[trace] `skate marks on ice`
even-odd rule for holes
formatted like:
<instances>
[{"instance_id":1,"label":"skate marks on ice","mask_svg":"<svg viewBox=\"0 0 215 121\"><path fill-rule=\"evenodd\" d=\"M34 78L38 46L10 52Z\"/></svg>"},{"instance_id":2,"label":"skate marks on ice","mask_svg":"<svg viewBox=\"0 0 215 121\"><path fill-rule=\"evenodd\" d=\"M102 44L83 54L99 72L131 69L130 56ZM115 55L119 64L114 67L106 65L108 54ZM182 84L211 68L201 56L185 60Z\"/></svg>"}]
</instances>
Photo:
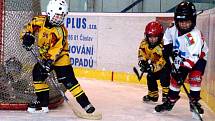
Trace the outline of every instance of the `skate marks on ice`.
<instances>
[{"instance_id":1,"label":"skate marks on ice","mask_svg":"<svg viewBox=\"0 0 215 121\"><path fill-rule=\"evenodd\" d=\"M0 115L1 117L0 121L72 121L77 119L77 118L73 113L72 111L65 111L64 109L60 109L60 108L56 110L50 110L49 113L45 113L39 114L40 113L31 114L26 111L0 111Z\"/></svg>"},{"instance_id":2,"label":"skate marks on ice","mask_svg":"<svg viewBox=\"0 0 215 121\"><path fill-rule=\"evenodd\" d=\"M125 84L113 82L109 82L92 80L92 81L83 80L79 83L81 83L87 94L90 98L96 105L94 106L97 108L102 112L104 121L159 121L196 121L198 120L192 119L192 114L189 110L189 106L188 99L185 95L181 94L181 98L176 104L172 111L168 112L160 113L154 113L153 114L155 105L160 104L161 102L161 94L158 102L154 104L143 103L142 98L143 96L147 94L147 87L139 85L131 84ZM208 110L203 103L202 103L205 110L204 121L215 121L215 114Z\"/></svg>"},{"instance_id":3,"label":"skate marks on ice","mask_svg":"<svg viewBox=\"0 0 215 121\"><path fill-rule=\"evenodd\" d=\"M92 103L95 107L97 112L102 112L103 116L102 117L102 121L198 121L192 118L192 114L189 110L189 104L186 95L181 95L181 98L176 104L172 111L168 112L158 113L154 113L154 109L155 105L161 103L161 96L158 103L153 104L143 103L142 97L147 94L147 89L145 86L130 84L125 84L107 81L89 80L83 79L79 79L82 87ZM83 119L77 118L73 113L69 106L68 107L66 103L56 109L52 110L48 113L44 114L30 114L25 111L0 111L0 117L1 115L0 121L59 121L90 121ZM205 110L205 114L203 118L204 121L215 121L215 114L205 107L204 103L202 103ZM68 99L77 105L74 106L80 107L75 101L73 97L67 93Z\"/></svg>"}]
</instances>

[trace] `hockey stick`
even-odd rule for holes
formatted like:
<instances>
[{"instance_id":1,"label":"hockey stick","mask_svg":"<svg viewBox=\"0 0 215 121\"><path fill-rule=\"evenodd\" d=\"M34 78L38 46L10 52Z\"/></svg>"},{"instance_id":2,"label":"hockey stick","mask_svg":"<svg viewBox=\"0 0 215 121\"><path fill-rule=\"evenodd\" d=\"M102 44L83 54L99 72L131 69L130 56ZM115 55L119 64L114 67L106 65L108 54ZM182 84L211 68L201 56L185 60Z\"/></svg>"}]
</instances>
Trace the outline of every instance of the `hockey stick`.
<instances>
[{"instance_id":1,"label":"hockey stick","mask_svg":"<svg viewBox=\"0 0 215 121\"><path fill-rule=\"evenodd\" d=\"M141 70L140 69L141 73L140 75L136 67L134 65L133 69L134 73L135 73L139 81L140 81L144 73L151 73L152 72L151 69L152 67L154 72L154 68L151 64L151 60L149 60L151 59L147 60L147 63L151 65L149 65L150 69L148 67L146 70L144 69L145 70ZM141 66L141 68L142 68L142 67ZM148 71L148 69L149 69L149 70Z\"/></svg>"},{"instance_id":2,"label":"hockey stick","mask_svg":"<svg viewBox=\"0 0 215 121\"><path fill-rule=\"evenodd\" d=\"M142 70L140 75L136 67L134 65L133 70L139 81L140 81L144 73L143 71L142 73Z\"/></svg>"},{"instance_id":3,"label":"hockey stick","mask_svg":"<svg viewBox=\"0 0 215 121\"><path fill-rule=\"evenodd\" d=\"M198 117L200 121L204 121L203 120L199 112L198 111L197 107L196 106L193 102L191 98L191 96L184 84L185 83L182 83L183 89L184 87L185 92L189 99L190 105L195 109L193 110L195 114L197 114ZM170 62L172 66L172 67L177 75L178 75L178 70L177 70L171 57L169 57ZM180 77L180 81L183 82L183 81Z\"/></svg>"},{"instance_id":4,"label":"hockey stick","mask_svg":"<svg viewBox=\"0 0 215 121\"><path fill-rule=\"evenodd\" d=\"M197 15L197 16L203 13L205 11L203 10L202 10L198 12Z\"/></svg>"},{"instance_id":5,"label":"hockey stick","mask_svg":"<svg viewBox=\"0 0 215 121\"><path fill-rule=\"evenodd\" d=\"M101 120L102 118L102 114L100 113L96 113L88 114L83 112L79 110L72 104L71 104L69 100L65 94L60 88L58 82L55 80L57 80L53 72L51 72L47 74L50 75L52 74L54 77L54 79L50 78L51 80L51 81L55 87L60 93L64 98L67 103L71 108L73 112L77 117L85 119L94 120ZM36 59L39 64L45 69L47 69L43 64L41 60L38 57L34 49L30 48L29 48L32 54Z\"/></svg>"},{"instance_id":6,"label":"hockey stick","mask_svg":"<svg viewBox=\"0 0 215 121\"><path fill-rule=\"evenodd\" d=\"M69 100L65 94L60 88L58 82L55 80L57 80L55 75L54 74L55 73L50 73L53 74L54 77L54 79L50 78L52 79L52 82L55 87L60 93L64 98L67 103L72 109L73 112L77 117L85 119L94 120L101 120L102 118L102 117L101 113L97 113L89 114L82 112L78 109L72 104L69 102Z\"/></svg>"}]
</instances>

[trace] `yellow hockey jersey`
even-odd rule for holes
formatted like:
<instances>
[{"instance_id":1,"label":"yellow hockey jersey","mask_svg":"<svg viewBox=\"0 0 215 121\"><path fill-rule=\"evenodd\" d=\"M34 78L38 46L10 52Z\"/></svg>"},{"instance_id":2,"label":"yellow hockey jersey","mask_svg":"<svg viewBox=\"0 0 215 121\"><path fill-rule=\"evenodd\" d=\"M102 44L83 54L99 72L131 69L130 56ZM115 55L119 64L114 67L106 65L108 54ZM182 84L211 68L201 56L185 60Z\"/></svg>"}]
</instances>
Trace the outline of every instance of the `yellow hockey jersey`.
<instances>
[{"instance_id":1,"label":"yellow hockey jersey","mask_svg":"<svg viewBox=\"0 0 215 121\"><path fill-rule=\"evenodd\" d=\"M166 63L165 59L163 57L162 50L163 46L164 45L160 44L155 47L151 49L150 50L148 42L146 40L142 40L140 46L139 45L138 55L138 59L141 60L147 61L150 60L154 67L154 72L160 71L164 66Z\"/></svg>"},{"instance_id":2,"label":"yellow hockey jersey","mask_svg":"<svg viewBox=\"0 0 215 121\"><path fill-rule=\"evenodd\" d=\"M67 40L68 34L67 30L64 25L58 26L60 27L54 26L46 26L46 24L47 16L37 16L33 18L31 22L24 26L23 30L21 32L21 41L26 32L28 32L36 36L37 38L37 44L39 51L40 57L43 61L44 60L50 59L54 61L53 65L54 64L56 66L63 66L71 64L70 62L69 55L68 46L68 42Z\"/></svg>"}]
</instances>

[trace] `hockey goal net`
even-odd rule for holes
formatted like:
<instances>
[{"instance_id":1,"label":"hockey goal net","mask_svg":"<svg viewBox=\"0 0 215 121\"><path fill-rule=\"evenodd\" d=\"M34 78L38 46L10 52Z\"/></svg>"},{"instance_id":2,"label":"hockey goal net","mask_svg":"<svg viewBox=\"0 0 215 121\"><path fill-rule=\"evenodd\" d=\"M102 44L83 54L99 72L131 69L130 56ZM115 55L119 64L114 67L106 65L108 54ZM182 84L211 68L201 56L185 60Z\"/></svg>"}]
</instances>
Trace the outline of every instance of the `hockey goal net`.
<instances>
[{"instance_id":1,"label":"hockey goal net","mask_svg":"<svg viewBox=\"0 0 215 121\"><path fill-rule=\"evenodd\" d=\"M0 109L17 110L23 110L27 109L27 105L31 100L36 100L36 96L33 88L31 71L35 62L35 58L31 54L31 53L22 48L19 37L20 31L25 24L31 20L33 16L41 13L40 4L40 0L0 0L0 25L1 29L0 34ZM60 94L55 88L51 78L54 79L53 76L46 80L50 87L50 103L49 108L55 108L63 102L63 98ZM65 92L65 90L61 85L61 87Z\"/></svg>"}]
</instances>

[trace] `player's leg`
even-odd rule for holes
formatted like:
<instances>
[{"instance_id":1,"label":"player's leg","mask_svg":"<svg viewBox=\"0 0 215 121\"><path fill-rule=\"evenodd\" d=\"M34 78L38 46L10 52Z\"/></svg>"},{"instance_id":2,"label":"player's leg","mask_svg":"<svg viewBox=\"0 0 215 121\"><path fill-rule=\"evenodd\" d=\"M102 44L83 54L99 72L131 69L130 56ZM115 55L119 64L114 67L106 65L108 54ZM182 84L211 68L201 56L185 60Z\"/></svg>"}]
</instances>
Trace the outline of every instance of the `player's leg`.
<instances>
[{"instance_id":1,"label":"player's leg","mask_svg":"<svg viewBox=\"0 0 215 121\"><path fill-rule=\"evenodd\" d=\"M201 58L202 59L199 59L193 68L190 74L189 73L189 77L188 79L190 80L188 80L190 84L190 94L192 101L196 106L199 113L202 114L204 113L204 111L200 103L199 102L200 98L201 99L200 95L201 87L202 77L204 73L207 61ZM191 112L193 112L193 108L191 104L190 107Z\"/></svg>"},{"instance_id":2,"label":"player's leg","mask_svg":"<svg viewBox=\"0 0 215 121\"><path fill-rule=\"evenodd\" d=\"M161 70L160 77L160 81L162 88L162 102L165 102L167 99L167 95L169 90L170 82L170 69L166 67L165 67Z\"/></svg>"},{"instance_id":3,"label":"player's leg","mask_svg":"<svg viewBox=\"0 0 215 121\"><path fill-rule=\"evenodd\" d=\"M143 97L143 101L146 102L151 102L149 101L156 102L157 102L159 97L158 92L158 87L155 75L154 73L150 73L152 74L147 74L147 82L148 90L148 94Z\"/></svg>"},{"instance_id":4,"label":"player's leg","mask_svg":"<svg viewBox=\"0 0 215 121\"><path fill-rule=\"evenodd\" d=\"M171 77L169 90L167 96L167 100L163 102L163 104L158 105L155 107L155 111L159 112L166 111L171 111L177 101L180 97L179 95L180 91L180 86L182 85L179 85L175 79L172 78Z\"/></svg>"},{"instance_id":5,"label":"player's leg","mask_svg":"<svg viewBox=\"0 0 215 121\"><path fill-rule=\"evenodd\" d=\"M88 99L88 98L83 90L80 85L74 74L74 73L73 69L71 65L67 65L69 66L54 66L54 69L57 75L58 81L64 84L64 85L71 93L76 99L77 101L81 106L87 113L93 113L95 110L94 106L92 105Z\"/></svg>"},{"instance_id":6,"label":"player's leg","mask_svg":"<svg viewBox=\"0 0 215 121\"><path fill-rule=\"evenodd\" d=\"M28 104L28 109L27 111L31 113L35 113L37 110L41 110L41 112L46 112L46 114L49 110L48 111L49 95L49 88L48 84L46 84L45 80L48 76L47 72L45 71L44 70L38 62L37 65L36 63L33 69L33 85L37 98L37 100L32 102Z\"/></svg>"}]
</instances>

